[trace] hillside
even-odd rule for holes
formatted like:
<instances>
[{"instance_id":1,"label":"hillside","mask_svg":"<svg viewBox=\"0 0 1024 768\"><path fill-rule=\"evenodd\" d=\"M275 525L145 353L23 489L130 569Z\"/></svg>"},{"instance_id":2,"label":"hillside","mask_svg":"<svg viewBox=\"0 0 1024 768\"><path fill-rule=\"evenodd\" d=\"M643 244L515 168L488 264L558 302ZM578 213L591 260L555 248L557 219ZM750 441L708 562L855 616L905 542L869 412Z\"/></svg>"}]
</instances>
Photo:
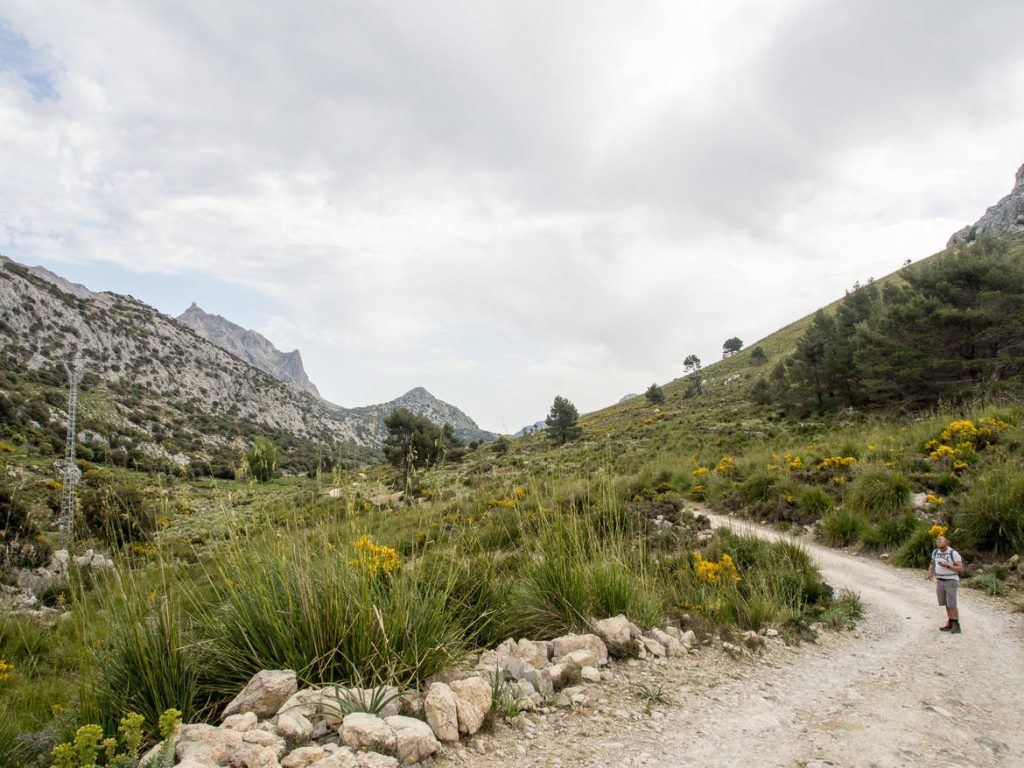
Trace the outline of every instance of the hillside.
<instances>
[{"instance_id":1,"label":"hillside","mask_svg":"<svg viewBox=\"0 0 1024 768\"><path fill-rule=\"evenodd\" d=\"M175 319L195 331L199 335L255 367L290 385L319 399L320 393L305 372L299 350L286 353L279 350L267 339L255 331L243 328L219 315L207 314L194 301L189 308Z\"/></svg>"},{"instance_id":2,"label":"hillside","mask_svg":"<svg viewBox=\"0 0 1024 768\"><path fill-rule=\"evenodd\" d=\"M39 268L29 269L0 256L0 350L5 358L5 401L12 410L4 429L15 438L35 444L42 455L50 455L63 443L64 361L78 353L86 364L87 377L83 388L81 430L99 447L96 456L130 466L230 475L240 450L258 436L267 437L285 449L285 468L294 472L312 471L342 443L348 461L374 458L384 436L382 420L394 407L407 407L431 418L450 420L459 435L471 440L492 438L462 412L418 388L389 403L354 409L342 408L285 383L182 324L130 296L92 292ZM300 385L305 376L295 353L278 358L278 363L297 362L293 377ZM276 351L265 339L262 351Z\"/></svg>"}]
</instances>

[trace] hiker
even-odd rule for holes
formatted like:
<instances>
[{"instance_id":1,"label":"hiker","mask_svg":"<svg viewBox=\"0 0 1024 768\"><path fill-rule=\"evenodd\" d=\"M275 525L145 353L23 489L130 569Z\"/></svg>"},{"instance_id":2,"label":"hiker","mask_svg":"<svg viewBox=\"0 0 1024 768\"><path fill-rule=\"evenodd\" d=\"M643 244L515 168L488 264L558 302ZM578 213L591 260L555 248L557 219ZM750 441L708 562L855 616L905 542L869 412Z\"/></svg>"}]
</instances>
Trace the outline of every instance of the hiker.
<instances>
[{"instance_id":1,"label":"hiker","mask_svg":"<svg viewBox=\"0 0 1024 768\"><path fill-rule=\"evenodd\" d=\"M938 604L946 608L947 624L939 629L955 634L961 633L957 604L957 593L960 576L964 569L963 557L951 547L944 536L939 536L935 541L936 546L932 553L928 573L928 580L935 579Z\"/></svg>"}]
</instances>

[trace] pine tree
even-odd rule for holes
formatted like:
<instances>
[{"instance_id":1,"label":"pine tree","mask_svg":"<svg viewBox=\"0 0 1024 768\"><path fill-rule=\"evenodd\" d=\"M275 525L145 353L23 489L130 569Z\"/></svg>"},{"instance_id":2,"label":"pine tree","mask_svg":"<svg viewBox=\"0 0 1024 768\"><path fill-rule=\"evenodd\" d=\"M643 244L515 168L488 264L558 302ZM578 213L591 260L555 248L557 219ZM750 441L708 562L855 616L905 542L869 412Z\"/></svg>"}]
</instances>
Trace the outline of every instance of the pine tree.
<instances>
[{"instance_id":1,"label":"pine tree","mask_svg":"<svg viewBox=\"0 0 1024 768\"><path fill-rule=\"evenodd\" d=\"M723 358L731 356L742 350L743 346L742 340L737 337L732 337L723 342Z\"/></svg>"},{"instance_id":2,"label":"pine tree","mask_svg":"<svg viewBox=\"0 0 1024 768\"><path fill-rule=\"evenodd\" d=\"M560 445L579 438L582 434L582 430L578 425L578 412L575 406L566 398L557 395L545 421L547 428L548 437Z\"/></svg>"},{"instance_id":3,"label":"pine tree","mask_svg":"<svg viewBox=\"0 0 1024 768\"><path fill-rule=\"evenodd\" d=\"M661 404L665 402L665 396L661 387L655 383L652 383L645 393L645 395L648 401L653 404Z\"/></svg>"}]
</instances>

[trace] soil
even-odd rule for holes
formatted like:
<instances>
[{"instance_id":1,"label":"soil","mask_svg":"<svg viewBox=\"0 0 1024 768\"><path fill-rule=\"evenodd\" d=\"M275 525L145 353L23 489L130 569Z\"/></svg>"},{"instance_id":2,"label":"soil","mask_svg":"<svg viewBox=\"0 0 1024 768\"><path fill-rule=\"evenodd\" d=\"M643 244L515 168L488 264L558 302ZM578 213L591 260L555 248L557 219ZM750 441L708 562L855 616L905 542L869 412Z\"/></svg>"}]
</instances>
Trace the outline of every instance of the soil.
<instances>
[{"instance_id":1,"label":"soil","mask_svg":"<svg viewBox=\"0 0 1024 768\"><path fill-rule=\"evenodd\" d=\"M866 615L854 631L822 633L816 642L793 646L771 639L763 652L726 652L720 644L703 647L682 658L614 664L614 681L587 686L588 702L580 709L528 715L456 747L448 747L435 764L440 767L557 766L870 766L874 767L931 766L1024 766L1024 616L1006 603L968 589L959 590L963 633L952 636L937 629L946 619L923 572L899 570L882 563L803 542L831 585L860 593ZM712 516L713 522L767 538L783 538L783 534L740 520ZM660 684L669 703L645 703L639 688L656 689Z\"/></svg>"}]
</instances>

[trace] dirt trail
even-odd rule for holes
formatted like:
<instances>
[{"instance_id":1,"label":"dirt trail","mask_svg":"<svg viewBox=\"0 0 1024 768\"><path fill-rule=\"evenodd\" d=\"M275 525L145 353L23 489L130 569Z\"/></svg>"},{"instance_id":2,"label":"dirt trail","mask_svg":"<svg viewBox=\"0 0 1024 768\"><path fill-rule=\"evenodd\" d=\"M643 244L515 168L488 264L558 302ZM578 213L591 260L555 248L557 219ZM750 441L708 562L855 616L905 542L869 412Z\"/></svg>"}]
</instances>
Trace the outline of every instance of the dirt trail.
<instances>
[{"instance_id":1,"label":"dirt trail","mask_svg":"<svg viewBox=\"0 0 1024 768\"><path fill-rule=\"evenodd\" d=\"M523 734L508 727L475 746L483 755L459 750L440 764L483 766L823 766L1024 766L1024 617L971 589L961 590L962 635L952 636L936 631L945 618L922 574L801 542L817 562L830 585L859 592L865 607L865 620L856 632L824 635L819 642L794 649L775 644L760 660L736 659L709 649L657 668L644 664L621 668L619 680L599 687L592 705L577 713L550 715ZM643 715L629 686L653 679L664 683L674 702ZM738 520L713 516L713 522L767 538L783 538L780 533Z\"/></svg>"}]
</instances>

